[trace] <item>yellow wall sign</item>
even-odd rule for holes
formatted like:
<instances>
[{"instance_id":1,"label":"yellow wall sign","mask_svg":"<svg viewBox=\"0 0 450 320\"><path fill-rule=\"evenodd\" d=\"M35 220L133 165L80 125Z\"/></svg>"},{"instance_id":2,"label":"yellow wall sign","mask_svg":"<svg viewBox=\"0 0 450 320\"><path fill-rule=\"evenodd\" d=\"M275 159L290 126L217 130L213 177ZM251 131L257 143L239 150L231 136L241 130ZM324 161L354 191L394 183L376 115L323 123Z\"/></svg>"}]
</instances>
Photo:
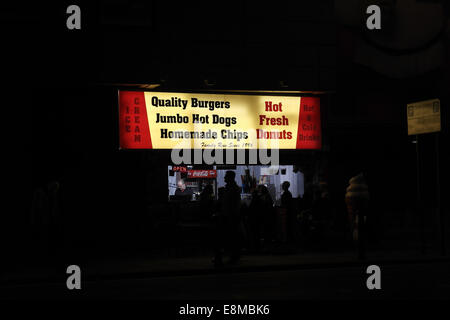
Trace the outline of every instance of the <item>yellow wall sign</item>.
<instances>
[{"instance_id":1,"label":"yellow wall sign","mask_svg":"<svg viewBox=\"0 0 450 320\"><path fill-rule=\"evenodd\" d=\"M165 149L182 148L205 149L223 148L242 149L274 148L285 149L321 149L320 99L316 97L237 95L160 92L119 91L119 117L120 147L124 149Z\"/></svg>"},{"instance_id":2,"label":"yellow wall sign","mask_svg":"<svg viewBox=\"0 0 450 320\"><path fill-rule=\"evenodd\" d=\"M408 135L414 135L441 131L440 103L440 99L434 99L408 104L407 107Z\"/></svg>"}]
</instances>

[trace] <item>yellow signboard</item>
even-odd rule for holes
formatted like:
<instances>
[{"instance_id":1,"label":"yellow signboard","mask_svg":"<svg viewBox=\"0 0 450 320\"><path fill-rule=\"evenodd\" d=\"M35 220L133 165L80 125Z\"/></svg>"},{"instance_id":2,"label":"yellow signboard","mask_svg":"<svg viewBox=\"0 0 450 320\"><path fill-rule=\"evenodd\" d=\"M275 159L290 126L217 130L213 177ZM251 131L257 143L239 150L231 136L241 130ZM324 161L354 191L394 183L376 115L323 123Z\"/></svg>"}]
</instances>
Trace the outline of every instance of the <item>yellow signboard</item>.
<instances>
[{"instance_id":1,"label":"yellow signboard","mask_svg":"<svg viewBox=\"0 0 450 320\"><path fill-rule=\"evenodd\" d=\"M441 131L440 104L440 99L431 99L433 100L428 100L410 104L407 105L408 135L414 135Z\"/></svg>"},{"instance_id":2,"label":"yellow signboard","mask_svg":"<svg viewBox=\"0 0 450 320\"><path fill-rule=\"evenodd\" d=\"M274 149L321 149L320 99L316 97L242 95L222 94L155 92L119 91L119 104L120 146L124 149L170 149L179 148L202 149L228 148L235 149Z\"/></svg>"}]
</instances>

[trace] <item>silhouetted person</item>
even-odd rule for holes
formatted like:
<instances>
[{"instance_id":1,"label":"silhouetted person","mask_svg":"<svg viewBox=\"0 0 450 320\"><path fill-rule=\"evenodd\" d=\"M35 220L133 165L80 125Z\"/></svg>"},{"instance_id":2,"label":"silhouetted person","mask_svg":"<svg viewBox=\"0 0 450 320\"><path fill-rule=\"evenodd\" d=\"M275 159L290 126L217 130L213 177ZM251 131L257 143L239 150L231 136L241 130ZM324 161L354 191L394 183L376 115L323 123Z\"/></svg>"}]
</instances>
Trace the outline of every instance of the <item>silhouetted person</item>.
<instances>
[{"instance_id":1,"label":"silhouetted person","mask_svg":"<svg viewBox=\"0 0 450 320\"><path fill-rule=\"evenodd\" d=\"M312 208L313 205L312 194L309 190L306 190L300 202L299 207L299 217L300 241L300 245L302 250L306 250L309 244L311 233Z\"/></svg>"},{"instance_id":2,"label":"silhouetted person","mask_svg":"<svg viewBox=\"0 0 450 320\"><path fill-rule=\"evenodd\" d=\"M269 192L268 188L264 185L259 186L260 190L260 195L263 217L264 221L263 236L264 242L267 243L271 242L275 240L276 234L276 214L275 209L273 206L273 200Z\"/></svg>"},{"instance_id":3,"label":"silhouetted person","mask_svg":"<svg viewBox=\"0 0 450 320\"><path fill-rule=\"evenodd\" d=\"M210 218L212 214L213 210L214 203L213 186L209 184L205 186L200 195L200 207L201 213L203 218Z\"/></svg>"},{"instance_id":4,"label":"silhouetted person","mask_svg":"<svg viewBox=\"0 0 450 320\"><path fill-rule=\"evenodd\" d=\"M276 218L275 211L273 207L273 201L267 187L263 185L258 185L252 196L252 200L250 206L250 226L252 237L252 241L255 251L260 251L262 242L269 242L275 238L275 234Z\"/></svg>"},{"instance_id":5,"label":"silhouetted person","mask_svg":"<svg viewBox=\"0 0 450 320\"><path fill-rule=\"evenodd\" d=\"M281 205L282 207L290 210L292 206L292 195L290 191L289 190L290 184L288 181L284 181L286 182L283 182L282 187L283 193L281 197Z\"/></svg>"},{"instance_id":6,"label":"silhouetted person","mask_svg":"<svg viewBox=\"0 0 450 320\"><path fill-rule=\"evenodd\" d=\"M211 184L207 184L202 191L200 195L200 200L203 201L208 200L212 200L213 198L213 186Z\"/></svg>"},{"instance_id":7,"label":"silhouetted person","mask_svg":"<svg viewBox=\"0 0 450 320\"><path fill-rule=\"evenodd\" d=\"M251 247L254 251L259 252L260 250L261 239L263 239L264 221L264 211L263 204L261 196L262 194L261 188L258 186L252 193L252 198L250 203L249 212L249 223L250 239L250 243Z\"/></svg>"},{"instance_id":8,"label":"silhouetted person","mask_svg":"<svg viewBox=\"0 0 450 320\"><path fill-rule=\"evenodd\" d=\"M295 239L294 240L295 230L295 218L293 204L293 200L291 192L289 191L290 183L286 181L282 183L282 187L283 193L281 197L281 206L284 210L285 208L286 216L286 222L287 242L292 243Z\"/></svg>"},{"instance_id":9,"label":"silhouetted person","mask_svg":"<svg viewBox=\"0 0 450 320\"><path fill-rule=\"evenodd\" d=\"M367 184L366 179L363 173L361 173L349 179L349 185L346 190L345 201L346 201L349 218L352 227L352 231L354 239L357 243L358 249L358 255L359 259L365 259L366 242L367 240L366 220L369 212L369 201L370 197Z\"/></svg>"},{"instance_id":10,"label":"silhouetted person","mask_svg":"<svg viewBox=\"0 0 450 320\"><path fill-rule=\"evenodd\" d=\"M214 247L215 254L214 263L216 267L223 265L222 255L224 250L228 249L230 256L230 262L233 263L238 261L241 254L240 249L241 251L241 214L240 216L241 188L235 183L235 173L232 171L227 171L224 178L226 184L225 187L219 188L219 211L216 218L215 249Z\"/></svg>"}]
</instances>

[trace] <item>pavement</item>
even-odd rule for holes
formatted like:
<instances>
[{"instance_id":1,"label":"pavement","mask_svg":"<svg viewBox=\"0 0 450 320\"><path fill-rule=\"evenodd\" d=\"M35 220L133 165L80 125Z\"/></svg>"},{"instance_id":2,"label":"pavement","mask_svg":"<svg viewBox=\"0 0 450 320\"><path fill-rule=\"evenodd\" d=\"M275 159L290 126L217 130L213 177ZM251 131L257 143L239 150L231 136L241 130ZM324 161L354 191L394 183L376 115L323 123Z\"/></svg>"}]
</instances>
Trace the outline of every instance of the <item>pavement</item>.
<instances>
[{"instance_id":1,"label":"pavement","mask_svg":"<svg viewBox=\"0 0 450 320\"><path fill-rule=\"evenodd\" d=\"M376 291L367 287L368 274L366 272L366 266L341 266L337 268L328 268L274 271L221 273L200 275L155 277L123 279L82 280L80 290L68 290L65 281L39 284L15 285L0 288L0 300L32 299L37 300L103 300L107 299L122 300L146 300L144 314L166 315L173 319L179 319L178 311L187 304L197 306L217 306L215 312L223 318L228 315L225 310L232 305L245 305L249 304L267 305L272 319L290 319L293 314L304 315L304 306L315 300L328 301L335 300L352 302L354 308L354 300L449 300L450 296L450 262L420 263L380 265L380 282ZM290 310L283 317L275 316L286 307ZM368 306L371 314L381 306L377 304L376 308ZM313 312L324 309L321 306ZM279 305L279 301L289 302ZM241 314L242 319L249 317ZM412 307L410 302L408 308Z\"/></svg>"},{"instance_id":2,"label":"pavement","mask_svg":"<svg viewBox=\"0 0 450 320\"><path fill-rule=\"evenodd\" d=\"M312 269L366 266L373 264L402 264L434 262L450 262L450 257L436 254L422 254L418 252L408 252L404 251L394 252L369 252L365 260L358 260L356 253L352 251L337 252L266 254L260 254L244 255L238 264L227 264L222 268L218 269L214 268L210 256L201 256L177 258L171 257L151 257L143 255L139 255L124 257L114 257L92 258L81 262L71 261L71 264L77 264L80 268L84 279L92 281L114 279L134 279L154 277L181 276L195 276L225 273L237 273L283 271L305 269ZM26 264L19 266L13 270L9 270L0 274L0 286L20 284L59 282L67 278L66 265L60 263L46 266Z\"/></svg>"}]
</instances>

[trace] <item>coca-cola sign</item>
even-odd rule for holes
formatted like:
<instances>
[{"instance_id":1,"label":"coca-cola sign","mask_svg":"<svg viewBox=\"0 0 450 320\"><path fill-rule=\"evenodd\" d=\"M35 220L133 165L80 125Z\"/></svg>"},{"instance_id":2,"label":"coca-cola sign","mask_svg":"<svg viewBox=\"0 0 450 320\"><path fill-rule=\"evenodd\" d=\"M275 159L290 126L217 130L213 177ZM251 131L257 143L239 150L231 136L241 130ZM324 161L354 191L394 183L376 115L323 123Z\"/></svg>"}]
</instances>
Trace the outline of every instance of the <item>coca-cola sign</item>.
<instances>
[{"instance_id":1,"label":"coca-cola sign","mask_svg":"<svg viewBox=\"0 0 450 320\"><path fill-rule=\"evenodd\" d=\"M188 178L216 178L217 175L216 170L188 170L187 174Z\"/></svg>"}]
</instances>

